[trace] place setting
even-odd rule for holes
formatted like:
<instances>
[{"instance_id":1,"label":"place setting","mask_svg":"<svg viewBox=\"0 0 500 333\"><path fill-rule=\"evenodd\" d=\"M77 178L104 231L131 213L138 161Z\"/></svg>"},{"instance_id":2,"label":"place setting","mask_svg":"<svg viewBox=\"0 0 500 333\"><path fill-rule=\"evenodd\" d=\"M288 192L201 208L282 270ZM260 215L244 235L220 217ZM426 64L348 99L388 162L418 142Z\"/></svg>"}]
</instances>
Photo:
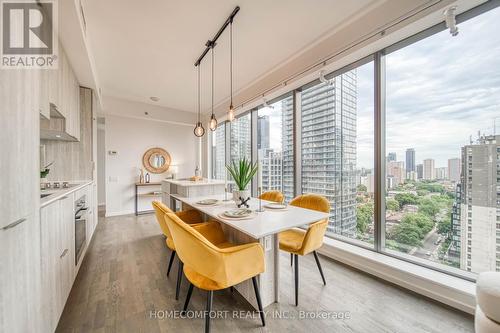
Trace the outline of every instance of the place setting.
<instances>
[{"instance_id":1,"label":"place setting","mask_svg":"<svg viewBox=\"0 0 500 333\"><path fill-rule=\"evenodd\" d=\"M256 212L248 208L237 208L233 209L227 210L219 214L218 215L219 218L231 220L238 220L251 219L255 217L256 216Z\"/></svg>"}]
</instances>

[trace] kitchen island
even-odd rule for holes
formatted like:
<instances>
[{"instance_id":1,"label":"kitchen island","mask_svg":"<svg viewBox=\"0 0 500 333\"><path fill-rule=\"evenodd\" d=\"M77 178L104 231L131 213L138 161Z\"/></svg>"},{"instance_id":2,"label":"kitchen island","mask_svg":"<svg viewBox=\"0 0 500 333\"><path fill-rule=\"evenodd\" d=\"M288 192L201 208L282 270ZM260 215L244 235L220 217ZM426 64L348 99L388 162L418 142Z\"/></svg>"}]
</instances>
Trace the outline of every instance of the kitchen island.
<instances>
[{"instance_id":1,"label":"kitchen island","mask_svg":"<svg viewBox=\"0 0 500 333\"><path fill-rule=\"evenodd\" d=\"M223 180L209 179L205 179L194 181L187 179L166 179L162 181L162 202L174 211L176 210L176 204L177 200L172 196L178 196L187 198L213 195L224 194L225 188L225 183Z\"/></svg>"}]
</instances>

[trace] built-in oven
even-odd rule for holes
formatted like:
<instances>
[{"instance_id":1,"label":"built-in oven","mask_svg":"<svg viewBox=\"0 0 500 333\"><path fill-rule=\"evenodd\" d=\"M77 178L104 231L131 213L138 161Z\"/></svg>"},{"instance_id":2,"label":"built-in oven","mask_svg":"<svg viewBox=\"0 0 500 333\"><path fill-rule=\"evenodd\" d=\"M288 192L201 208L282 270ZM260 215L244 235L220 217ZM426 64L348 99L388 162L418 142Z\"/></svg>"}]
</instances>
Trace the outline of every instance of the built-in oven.
<instances>
[{"instance_id":1,"label":"built-in oven","mask_svg":"<svg viewBox=\"0 0 500 333\"><path fill-rule=\"evenodd\" d=\"M86 196L84 195L75 201L75 244L75 267L78 263L85 247L86 243L86 228L88 208L86 201Z\"/></svg>"}]
</instances>

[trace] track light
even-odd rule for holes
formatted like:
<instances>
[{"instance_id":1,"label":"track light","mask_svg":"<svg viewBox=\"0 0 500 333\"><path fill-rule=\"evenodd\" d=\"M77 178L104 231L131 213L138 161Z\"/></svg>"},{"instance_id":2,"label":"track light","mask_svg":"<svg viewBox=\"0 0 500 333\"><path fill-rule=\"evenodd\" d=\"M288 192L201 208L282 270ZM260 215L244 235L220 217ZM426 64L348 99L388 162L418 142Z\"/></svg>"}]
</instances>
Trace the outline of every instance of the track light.
<instances>
[{"instance_id":1,"label":"track light","mask_svg":"<svg viewBox=\"0 0 500 333\"><path fill-rule=\"evenodd\" d=\"M322 69L319 73L319 79L321 83L323 83L327 84L331 86L334 84L334 79L331 79L329 80L325 78L325 71L323 70Z\"/></svg>"},{"instance_id":2,"label":"track light","mask_svg":"<svg viewBox=\"0 0 500 333\"><path fill-rule=\"evenodd\" d=\"M457 8L457 6L451 6L444 11L443 14L445 18L445 22L446 26L449 30L450 34L453 36L457 36L459 32L456 23L456 14L455 12Z\"/></svg>"},{"instance_id":3,"label":"track light","mask_svg":"<svg viewBox=\"0 0 500 333\"><path fill-rule=\"evenodd\" d=\"M263 106L271 109L274 109L274 107L275 106L271 105L268 104L266 99L264 97L263 99Z\"/></svg>"}]
</instances>

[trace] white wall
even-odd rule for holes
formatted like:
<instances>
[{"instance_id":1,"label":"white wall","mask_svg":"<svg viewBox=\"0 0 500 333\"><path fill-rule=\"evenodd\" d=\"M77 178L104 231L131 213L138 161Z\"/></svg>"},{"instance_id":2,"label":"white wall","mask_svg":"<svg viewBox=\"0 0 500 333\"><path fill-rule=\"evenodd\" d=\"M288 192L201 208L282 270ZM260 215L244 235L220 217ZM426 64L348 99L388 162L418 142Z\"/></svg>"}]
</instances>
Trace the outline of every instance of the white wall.
<instances>
[{"instance_id":1,"label":"white wall","mask_svg":"<svg viewBox=\"0 0 500 333\"><path fill-rule=\"evenodd\" d=\"M148 108L146 104L125 101L115 104L105 104L105 109L110 108L110 114L105 110L105 145L106 149L105 156L106 180L106 216L129 214L134 212L134 183L138 181L139 173L142 166L142 156L147 149L154 147L161 147L168 151L172 159L172 165L177 165L179 172L176 177L180 178L192 176L196 166L198 143L193 133L193 122L180 122L172 123L164 120L160 121L141 117L130 117L127 111L127 117L115 115L123 108L135 109ZM151 209L150 198L140 198L139 210ZM151 182L159 181L169 175L169 171L165 174L157 175L151 175ZM177 117L183 120L192 116L194 122L194 114L184 112ZM176 115L170 110L165 112L175 119ZM109 151L116 151L117 155L109 155Z\"/></svg>"},{"instance_id":2,"label":"white wall","mask_svg":"<svg viewBox=\"0 0 500 333\"><path fill-rule=\"evenodd\" d=\"M105 122L104 118L99 118L97 122L97 156L98 160L97 167L98 201L98 205L104 205L106 202L106 179L105 166L106 158L105 135Z\"/></svg>"}]
</instances>

